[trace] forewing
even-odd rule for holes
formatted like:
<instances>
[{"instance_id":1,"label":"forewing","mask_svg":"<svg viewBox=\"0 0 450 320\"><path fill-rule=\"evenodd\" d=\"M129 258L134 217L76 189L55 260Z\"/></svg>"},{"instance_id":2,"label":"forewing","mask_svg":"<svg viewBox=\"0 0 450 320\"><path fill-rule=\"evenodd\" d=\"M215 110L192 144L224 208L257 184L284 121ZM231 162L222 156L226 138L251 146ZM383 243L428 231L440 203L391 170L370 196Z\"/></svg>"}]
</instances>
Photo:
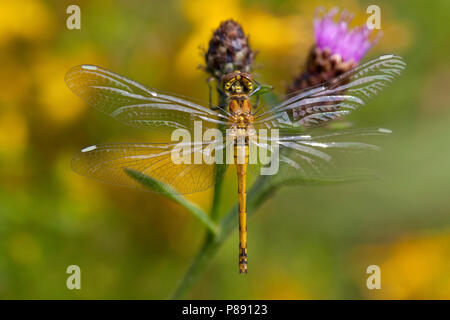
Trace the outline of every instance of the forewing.
<instances>
[{"instance_id":1,"label":"forewing","mask_svg":"<svg viewBox=\"0 0 450 320\"><path fill-rule=\"evenodd\" d=\"M159 91L155 89L150 89L136 82L97 66L89 65L81 65L73 68L67 73L65 79L69 88L93 107L128 125L132 126L166 133L178 128L192 130L195 121L201 121L204 129L215 127L218 123L226 124L227 116L215 111L177 96Z\"/></svg>"},{"instance_id":2,"label":"forewing","mask_svg":"<svg viewBox=\"0 0 450 320\"><path fill-rule=\"evenodd\" d=\"M260 128L296 128L301 127L305 128L319 125L331 120L341 117L358 108L364 106L366 102L390 84L394 79L400 75L406 64L401 57L392 55L386 55L370 61L356 68L351 70L332 80L323 84L295 94L283 102L271 109L265 111L255 117L255 127Z\"/></svg>"}]
</instances>

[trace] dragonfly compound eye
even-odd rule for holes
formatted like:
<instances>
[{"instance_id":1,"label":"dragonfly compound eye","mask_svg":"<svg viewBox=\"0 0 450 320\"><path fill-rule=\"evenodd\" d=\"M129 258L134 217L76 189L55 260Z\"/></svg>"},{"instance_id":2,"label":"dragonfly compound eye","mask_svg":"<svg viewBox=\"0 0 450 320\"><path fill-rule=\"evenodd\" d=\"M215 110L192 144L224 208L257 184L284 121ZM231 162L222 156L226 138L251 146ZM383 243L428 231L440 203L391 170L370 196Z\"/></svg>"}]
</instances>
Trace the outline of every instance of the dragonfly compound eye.
<instances>
[{"instance_id":1,"label":"dragonfly compound eye","mask_svg":"<svg viewBox=\"0 0 450 320\"><path fill-rule=\"evenodd\" d=\"M242 94L242 93L246 94L250 93L253 89L253 87L252 82L245 78L232 78L232 79L224 83L224 89L225 93L229 95L238 94Z\"/></svg>"}]
</instances>

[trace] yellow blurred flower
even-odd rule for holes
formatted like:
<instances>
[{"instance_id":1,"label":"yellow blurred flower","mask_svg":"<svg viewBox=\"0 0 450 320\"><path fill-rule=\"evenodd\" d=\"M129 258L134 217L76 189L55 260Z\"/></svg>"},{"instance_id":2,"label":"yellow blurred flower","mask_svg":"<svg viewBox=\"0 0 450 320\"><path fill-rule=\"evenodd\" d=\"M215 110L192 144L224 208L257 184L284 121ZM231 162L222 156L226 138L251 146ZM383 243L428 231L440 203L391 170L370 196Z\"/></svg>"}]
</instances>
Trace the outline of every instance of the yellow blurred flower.
<instances>
[{"instance_id":1,"label":"yellow blurred flower","mask_svg":"<svg viewBox=\"0 0 450 320\"><path fill-rule=\"evenodd\" d=\"M36 68L38 89L38 100L46 119L48 119L56 123L65 124L75 119L86 108L86 104L72 94L65 84L64 79L65 74L71 66L71 63L63 59L56 57L52 59L38 64Z\"/></svg>"},{"instance_id":2,"label":"yellow blurred flower","mask_svg":"<svg viewBox=\"0 0 450 320\"><path fill-rule=\"evenodd\" d=\"M54 124L65 125L75 120L87 109L87 105L84 101L73 94L65 83L64 79L65 75L70 68L79 64L88 62L94 64L98 61L102 61L93 50L87 48L69 57L49 56L38 58L33 70L35 83L37 87L37 101L42 113L44 119L52 121Z\"/></svg>"},{"instance_id":3,"label":"yellow blurred flower","mask_svg":"<svg viewBox=\"0 0 450 320\"><path fill-rule=\"evenodd\" d=\"M368 298L397 299L450 299L450 276L448 272L450 269L450 233L438 235L404 238L394 243L386 245L361 247L357 249L356 253L357 261L370 264L376 264L380 266L381 270L381 290L371 290L363 289L362 292Z\"/></svg>"},{"instance_id":4,"label":"yellow blurred flower","mask_svg":"<svg viewBox=\"0 0 450 320\"><path fill-rule=\"evenodd\" d=\"M0 101L3 103L12 104L16 104L20 103L25 96L25 93L29 92L31 82L28 71L17 59L8 54L1 54L0 59L2 62L2 70L0 73Z\"/></svg>"},{"instance_id":5,"label":"yellow blurred flower","mask_svg":"<svg viewBox=\"0 0 450 320\"><path fill-rule=\"evenodd\" d=\"M16 108L4 108L0 113L0 153L3 158L10 158L14 159L22 154L26 147L28 139L28 129L26 121L21 111Z\"/></svg>"},{"instance_id":6,"label":"yellow blurred flower","mask_svg":"<svg viewBox=\"0 0 450 320\"><path fill-rule=\"evenodd\" d=\"M244 8L239 0L220 1L194 0L184 0L182 4L183 12L188 20L192 23L193 31L186 41L177 58L176 63L177 68L181 74L190 79L199 73L195 66L204 64L204 59L198 47L206 48L213 31L223 21L230 18L235 20L242 24L245 33L250 35L250 44L254 50L264 50L265 53L278 53L286 51L292 51L294 47L308 38L301 27L301 21L300 17L295 15L285 16L276 16L269 13L256 6L252 7ZM205 10L209 11L207 15L204 14Z\"/></svg>"},{"instance_id":7,"label":"yellow blurred flower","mask_svg":"<svg viewBox=\"0 0 450 320\"><path fill-rule=\"evenodd\" d=\"M0 46L8 43L11 39L18 38L23 38L30 41L34 41L44 39L49 35L53 28L53 18L42 1L32 0L13 0L15 1L0 0Z\"/></svg>"},{"instance_id":8,"label":"yellow blurred flower","mask_svg":"<svg viewBox=\"0 0 450 320\"><path fill-rule=\"evenodd\" d=\"M355 14L354 25L363 24L369 16L366 12L366 8L355 0L337 1L317 0L294 3L294 8L291 13L282 15L272 13L257 4L244 6L241 0L218 1L196 0L182 0L182 12L192 24L192 29L176 58L176 70L188 81L194 78L204 76L195 67L206 64L199 48L206 49L213 30L219 26L220 22L231 18L242 24L245 33L249 36L250 45L254 51L258 52L255 65L256 72L261 72L261 77L270 76L270 83L276 86L280 85L284 86L287 80L285 75L292 76L297 68L302 68L306 55L313 44L313 23L314 13L317 7L324 6L329 9L336 6ZM390 8L385 3L382 7L382 21L381 26L385 36L375 46L372 52L384 53L389 52L395 52L409 46L412 40L410 28L402 22L395 21L389 14ZM264 65L264 69L259 68Z\"/></svg>"},{"instance_id":9,"label":"yellow blurred flower","mask_svg":"<svg viewBox=\"0 0 450 320\"><path fill-rule=\"evenodd\" d=\"M260 282L257 287L258 288L254 288L255 292L251 295L258 299L271 300L301 300L312 299L312 297L307 293L305 289L300 286L297 282L293 281L291 276L280 273L281 268L276 268L278 272L267 275L264 279L264 283L262 288Z\"/></svg>"},{"instance_id":10,"label":"yellow blurred flower","mask_svg":"<svg viewBox=\"0 0 450 320\"><path fill-rule=\"evenodd\" d=\"M277 53L284 54L288 51L292 50L296 45L303 44L306 39L311 39L312 35L306 35L303 31L303 21L299 15L295 15L283 17L279 17L264 11L259 10L255 10L243 21L243 25L251 40L256 50L267 51L273 54Z\"/></svg>"}]
</instances>

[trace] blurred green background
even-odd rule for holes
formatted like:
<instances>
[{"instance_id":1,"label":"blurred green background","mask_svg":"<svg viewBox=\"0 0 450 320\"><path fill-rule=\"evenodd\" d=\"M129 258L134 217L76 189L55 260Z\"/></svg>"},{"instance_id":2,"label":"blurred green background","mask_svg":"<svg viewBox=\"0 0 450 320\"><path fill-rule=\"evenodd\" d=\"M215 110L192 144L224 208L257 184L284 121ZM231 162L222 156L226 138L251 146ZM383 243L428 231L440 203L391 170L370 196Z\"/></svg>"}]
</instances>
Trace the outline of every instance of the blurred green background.
<instances>
[{"instance_id":1,"label":"blurred green background","mask_svg":"<svg viewBox=\"0 0 450 320\"><path fill-rule=\"evenodd\" d=\"M65 24L67 7L74 1L2 0L0 4L0 271L0 298L115 299L119 298L160 299L170 296L200 245L205 233L204 227L179 206L151 193L106 185L79 176L70 170L71 155L85 146L100 143L143 140L145 133L124 126L90 108L67 88L63 79L68 68L82 63L97 64L150 86L202 99L207 99L206 74L198 68L212 32L223 19L232 18L241 22L253 48L258 51L256 77L260 82L274 85L276 93L281 93L300 68L313 41L312 19L315 7L338 5L355 13L355 25L365 22L367 6L374 1L229 0L225 1L193 0L163 1L76 1L81 8L81 30L68 30ZM386 140L378 170L380 180L319 187L288 187L278 190L249 221L249 275L244 277L237 274L237 231L228 239L188 298L201 299L335 299L339 298L388 299L450 299L450 90L450 28L448 17L450 1L427 1L379 1L384 35L365 60L383 53L394 53L404 56L408 64L405 74L365 108L350 118L359 127L378 126L392 129L394 134ZM66 267L72 264L80 265L82 274L82 290L66 289ZM373 263L381 267L381 290L368 290L366 268ZM233 172L226 179L223 212L237 200L235 176ZM212 191L188 196L206 210L210 208Z\"/></svg>"}]
</instances>

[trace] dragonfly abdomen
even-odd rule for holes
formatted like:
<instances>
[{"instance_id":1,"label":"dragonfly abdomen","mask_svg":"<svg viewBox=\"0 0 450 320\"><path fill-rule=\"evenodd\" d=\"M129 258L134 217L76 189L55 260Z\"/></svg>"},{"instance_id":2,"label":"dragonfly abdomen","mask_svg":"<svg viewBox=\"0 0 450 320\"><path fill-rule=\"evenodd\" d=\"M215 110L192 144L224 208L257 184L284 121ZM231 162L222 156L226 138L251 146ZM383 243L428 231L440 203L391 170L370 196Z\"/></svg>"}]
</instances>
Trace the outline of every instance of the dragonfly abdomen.
<instances>
[{"instance_id":1,"label":"dragonfly abdomen","mask_svg":"<svg viewBox=\"0 0 450 320\"><path fill-rule=\"evenodd\" d=\"M240 145L236 144L234 148L234 160L236 165L238 181L238 189L239 211L239 273L247 273L248 258L247 257L247 223L246 200L247 195L246 190L246 186L247 168L249 156L249 149L248 144Z\"/></svg>"}]
</instances>

